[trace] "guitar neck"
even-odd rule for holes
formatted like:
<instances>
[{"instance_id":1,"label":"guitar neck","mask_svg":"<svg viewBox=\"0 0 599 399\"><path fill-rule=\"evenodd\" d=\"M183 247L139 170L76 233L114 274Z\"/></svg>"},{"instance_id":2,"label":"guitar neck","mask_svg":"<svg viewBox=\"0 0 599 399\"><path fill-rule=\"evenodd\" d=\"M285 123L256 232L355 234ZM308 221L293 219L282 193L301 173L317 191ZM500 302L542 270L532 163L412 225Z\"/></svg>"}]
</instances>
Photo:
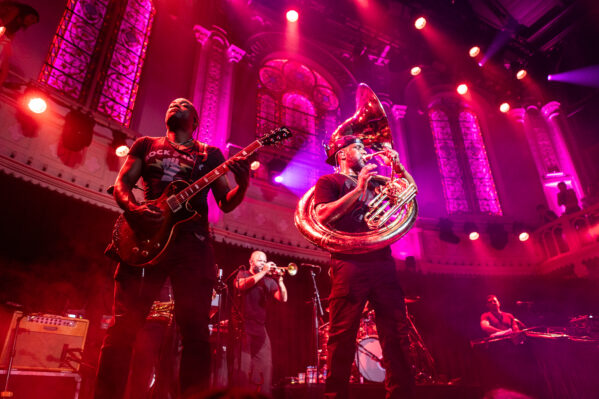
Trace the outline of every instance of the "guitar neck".
<instances>
[{"instance_id":1,"label":"guitar neck","mask_svg":"<svg viewBox=\"0 0 599 399\"><path fill-rule=\"evenodd\" d=\"M214 169L175 195L179 203L184 203L221 176L225 174L230 170L226 161ZM245 158L250 155L263 145L257 140L238 152L235 156L240 155Z\"/></svg>"}]
</instances>

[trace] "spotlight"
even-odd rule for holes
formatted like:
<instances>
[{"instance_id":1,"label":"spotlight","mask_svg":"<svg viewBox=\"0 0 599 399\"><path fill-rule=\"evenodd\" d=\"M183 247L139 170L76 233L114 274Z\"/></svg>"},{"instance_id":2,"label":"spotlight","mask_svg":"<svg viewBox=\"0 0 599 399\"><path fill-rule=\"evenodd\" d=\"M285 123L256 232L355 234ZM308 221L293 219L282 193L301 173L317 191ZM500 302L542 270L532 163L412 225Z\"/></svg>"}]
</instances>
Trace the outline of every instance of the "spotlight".
<instances>
[{"instance_id":1,"label":"spotlight","mask_svg":"<svg viewBox=\"0 0 599 399\"><path fill-rule=\"evenodd\" d=\"M480 54L480 47L476 46L473 46L469 51L469 56L473 58L474 58Z\"/></svg>"},{"instance_id":2,"label":"spotlight","mask_svg":"<svg viewBox=\"0 0 599 399\"><path fill-rule=\"evenodd\" d=\"M299 15L297 11L292 9L292 10L287 11L286 15L286 19L290 22L294 23L298 21L299 17Z\"/></svg>"},{"instance_id":3,"label":"spotlight","mask_svg":"<svg viewBox=\"0 0 599 399\"><path fill-rule=\"evenodd\" d=\"M510 109L511 108L509 103L507 102L503 102L500 106L499 108L502 113L507 113Z\"/></svg>"},{"instance_id":4,"label":"spotlight","mask_svg":"<svg viewBox=\"0 0 599 399\"><path fill-rule=\"evenodd\" d=\"M77 110L71 110L65 117L65 123L62 132L62 142L65 148L72 151L77 152L90 145L92 141L95 122L90 114L85 114Z\"/></svg>"},{"instance_id":5,"label":"spotlight","mask_svg":"<svg viewBox=\"0 0 599 399\"><path fill-rule=\"evenodd\" d=\"M523 242L527 241L530 237L529 229L525 227L522 223L518 222L514 222L513 229L514 233L518 236L518 239L522 242Z\"/></svg>"},{"instance_id":6,"label":"spotlight","mask_svg":"<svg viewBox=\"0 0 599 399\"><path fill-rule=\"evenodd\" d=\"M119 157L123 157L127 156L129 152L129 148L126 142L127 136L126 134L122 132L117 130L112 130L113 139L110 145L115 151L115 154Z\"/></svg>"},{"instance_id":7,"label":"spotlight","mask_svg":"<svg viewBox=\"0 0 599 399\"><path fill-rule=\"evenodd\" d=\"M38 96L34 96L28 99L27 105L30 111L37 114L41 114L47 110L47 105L46 101L42 98Z\"/></svg>"},{"instance_id":8,"label":"spotlight","mask_svg":"<svg viewBox=\"0 0 599 399\"><path fill-rule=\"evenodd\" d=\"M255 160L257 161L253 161L250 165L250 169L253 171L257 170L260 166L261 165L259 161Z\"/></svg>"},{"instance_id":9,"label":"spotlight","mask_svg":"<svg viewBox=\"0 0 599 399\"><path fill-rule=\"evenodd\" d=\"M480 236L480 235L476 226L473 222L466 222L464 225L465 232L468 236L471 241L473 241L477 240Z\"/></svg>"},{"instance_id":10,"label":"spotlight","mask_svg":"<svg viewBox=\"0 0 599 399\"><path fill-rule=\"evenodd\" d=\"M547 78L547 80L552 80L553 78L553 76L552 75L548 75Z\"/></svg>"},{"instance_id":11,"label":"spotlight","mask_svg":"<svg viewBox=\"0 0 599 399\"><path fill-rule=\"evenodd\" d=\"M4 26L0 26L0 37L1 37L5 34L6 30L6 27Z\"/></svg>"},{"instance_id":12,"label":"spotlight","mask_svg":"<svg viewBox=\"0 0 599 399\"><path fill-rule=\"evenodd\" d=\"M419 66L415 66L411 68L410 72L412 76L416 76L420 74L421 72L421 68Z\"/></svg>"},{"instance_id":13,"label":"spotlight","mask_svg":"<svg viewBox=\"0 0 599 399\"><path fill-rule=\"evenodd\" d=\"M457 89L458 94L463 95L465 95L468 91L468 87L466 84L462 83L463 84L458 85L456 91Z\"/></svg>"},{"instance_id":14,"label":"spotlight","mask_svg":"<svg viewBox=\"0 0 599 399\"><path fill-rule=\"evenodd\" d=\"M425 18L424 17L421 17L417 18L414 24L415 28L419 30L423 29L426 25L427 22Z\"/></svg>"},{"instance_id":15,"label":"spotlight","mask_svg":"<svg viewBox=\"0 0 599 399\"><path fill-rule=\"evenodd\" d=\"M525 69L521 69L516 73L516 77L519 81L520 80L524 79L527 75L527 71Z\"/></svg>"},{"instance_id":16,"label":"spotlight","mask_svg":"<svg viewBox=\"0 0 599 399\"><path fill-rule=\"evenodd\" d=\"M283 182L284 180L284 179L282 175L278 175L274 177L274 181L275 183L279 183L279 184Z\"/></svg>"}]
</instances>

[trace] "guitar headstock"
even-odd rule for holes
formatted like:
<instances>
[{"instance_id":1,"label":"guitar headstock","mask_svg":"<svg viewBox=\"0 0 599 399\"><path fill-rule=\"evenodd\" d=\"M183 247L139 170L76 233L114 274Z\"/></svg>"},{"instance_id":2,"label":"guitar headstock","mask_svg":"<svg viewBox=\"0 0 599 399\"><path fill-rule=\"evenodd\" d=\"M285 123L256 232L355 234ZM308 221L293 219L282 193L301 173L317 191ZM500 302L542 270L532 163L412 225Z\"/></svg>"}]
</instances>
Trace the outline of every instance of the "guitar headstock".
<instances>
[{"instance_id":1,"label":"guitar headstock","mask_svg":"<svg viewBox=\"0 0 599 399\"><path fill-rule=\"evenodd\" d=\"M292 135L291 131L286 127L280 127L273 130L259 138L258 140L262 146L267 146L276 144L288 138Z\"/></svg>"}]
</instances>

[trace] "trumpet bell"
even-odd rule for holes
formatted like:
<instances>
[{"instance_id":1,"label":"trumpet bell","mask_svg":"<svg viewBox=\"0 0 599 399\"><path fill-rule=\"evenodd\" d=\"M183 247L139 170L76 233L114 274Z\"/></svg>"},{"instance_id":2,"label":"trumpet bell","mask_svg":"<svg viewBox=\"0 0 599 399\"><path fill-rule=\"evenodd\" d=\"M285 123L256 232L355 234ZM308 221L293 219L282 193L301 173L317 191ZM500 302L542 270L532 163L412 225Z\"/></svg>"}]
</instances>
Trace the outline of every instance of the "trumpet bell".
<instances>
[{"instance_id":1,"label":"trumpet bell","mask_svg":"<svg viewBox=\"0 0 599 399\"><path fill-rule=\"evenodd\" d=\"M287 269L287 273L291 276L295 276L298 272L298 266L294 263L289 263L286 269Z\"/></svg>"}]
</instances>

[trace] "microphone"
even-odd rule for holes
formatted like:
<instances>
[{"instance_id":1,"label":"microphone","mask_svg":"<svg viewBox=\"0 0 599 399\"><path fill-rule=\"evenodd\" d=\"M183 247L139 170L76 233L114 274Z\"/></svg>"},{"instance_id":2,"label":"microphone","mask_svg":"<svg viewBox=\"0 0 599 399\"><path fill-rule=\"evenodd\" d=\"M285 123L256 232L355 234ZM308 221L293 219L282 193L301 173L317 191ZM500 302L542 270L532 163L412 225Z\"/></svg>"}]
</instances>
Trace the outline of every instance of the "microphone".
<instances>
[{"instance_id":1,"label":"microphone","mask_svg":"<svg viewBox=\"0 0 599 399\"><path fill-rule=\"evenodd\" d=\"M531 301L516 301L516 305L531 305L534 303Z\"/></svg>"},{"instance_id":2,"label":"microphone","mask_svg":"<svg viewBox=\"0 0 599 399\"><path fill-rule=\"evenodd\" d=\"M317 265L310 264L304 263L299 264L303 267L315 270L318 274L321 270L321 266Z\"/></svg>"},{"instance_id":3,"label":"microphone","mask_svg":"<svg viewBox=\"0 0 599 399\"><path fill-rule=\"evenodd\" d=\"M222 280L223 274L223 269L220 269L219 267L217 277L219 281Z\"/></svg>"}]
</instances>

